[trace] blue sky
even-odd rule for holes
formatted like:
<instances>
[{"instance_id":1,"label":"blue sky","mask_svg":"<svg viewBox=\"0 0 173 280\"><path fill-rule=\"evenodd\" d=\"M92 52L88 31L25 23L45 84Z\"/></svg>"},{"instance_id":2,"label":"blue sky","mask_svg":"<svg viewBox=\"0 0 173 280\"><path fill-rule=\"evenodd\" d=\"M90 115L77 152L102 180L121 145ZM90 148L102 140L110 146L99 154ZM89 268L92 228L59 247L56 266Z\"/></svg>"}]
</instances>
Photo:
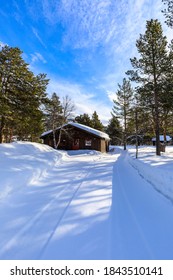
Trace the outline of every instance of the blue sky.
<instances>
[{"instance_id":1,"label":"blue sky","mask_svg":"<svg viewBox=\"0 0 173 280\"><path fill-rule=\"evenodd\" d=\"M140 34L145 32L146 20L158 18L162 22L165 36L166 35L170 41L173 31L164 24L164 17L161 12L163 5L161 0L17 0L1 0L0 13L0 39L1 45L7 44L11 46L18 46L23 52L24 59L30 64L31 69L35 74L42 73L46 73L50 81L48 88L48 94L55 92L61 97L69 95L76 105L75 115L86 113L90 115L96 110L100 118L105 125L111 117L111 112L118 83L122 85L122 80L125 76L125 72L130 69L130 59L136 55L136 49L135 44Z\"/></svg>"}]
</instances>

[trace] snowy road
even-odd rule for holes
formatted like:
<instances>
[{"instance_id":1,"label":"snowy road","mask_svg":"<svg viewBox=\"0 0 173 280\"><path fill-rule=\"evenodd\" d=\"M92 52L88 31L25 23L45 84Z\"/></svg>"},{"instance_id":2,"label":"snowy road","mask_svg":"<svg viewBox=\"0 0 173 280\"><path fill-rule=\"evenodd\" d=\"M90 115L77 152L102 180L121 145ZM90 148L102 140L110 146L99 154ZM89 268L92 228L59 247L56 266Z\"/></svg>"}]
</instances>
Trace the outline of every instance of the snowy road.
<instances>
[{"instance_id":1,"label":"snowy road","mask_svg":"<svg viewBox=\"0 0 173 280\"><path fill-rule=\"evenodd\" d=\"M0 239L0 259L173 259L173 204L146 182L129 163L127 153L120 150L113 154L103 155L97 153L82 155L72 155L64 157L48 168L28 184L27 188L20 188L3 200L0 206L0 222L1 226Z\"/></svg>"}]
</instances>

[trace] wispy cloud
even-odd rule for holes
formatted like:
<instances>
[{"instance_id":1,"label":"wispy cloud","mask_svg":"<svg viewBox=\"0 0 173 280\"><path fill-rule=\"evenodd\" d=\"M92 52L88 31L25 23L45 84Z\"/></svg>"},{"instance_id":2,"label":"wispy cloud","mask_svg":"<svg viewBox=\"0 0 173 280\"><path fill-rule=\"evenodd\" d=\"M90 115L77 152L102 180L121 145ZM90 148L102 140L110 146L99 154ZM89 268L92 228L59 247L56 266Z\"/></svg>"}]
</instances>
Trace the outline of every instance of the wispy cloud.
<instances>
[{"instance_id":1,"label":"wispy cloud","mask_svg":"<svg viewBox=\"0 0 173 280\"><path fill-rule=\"evenodd\" d=\"M33 53L35 54L31 54L31 62L32 64L36 62L40 61L44 63L46 63L47 62L41 54L37 52Z\"/></svg>"},{"instance_id":2,"label":"wispy cloud","mask_svg":"<svg viewBox=\"0 0 173 280\"><path fill-rule=\"evenodd\" d=\"M78 0L76 1L68 1L64 0L62 3L62 11L60 15L63 23L65 27L68 27L67 31L64 37L64 43L67 44L71 43L74 48L79 48L96 47L103 44L108 43L117 33L118 27L116 17L119 12L121 4L117 5L113 4L117 1L103 0L99 0L91 1L93 0L83 1Z\"/></svg>"},{"instance_id":3,"label":"wispy cloud","mask_svg":"<svg viewBox=\"0 0 173 280\"><path fill-rule=\"evenodd\" d=\"M77 115L85 113L89 114L91 116L94 111L97 111L98 114L103 123L106 123L110 117L110 115L111 107L107 105L100 99L100 101L96 101L95 98L95 94L93 93L87 92L87 91L82 85L68 82L69 81L54 79L56 78L51 78L49 83L48 90L49 94L51 94L55 91L60 98L62 100L64 96L68 95L74 102L76 109L75 113Z\"/></svg>"},{"instance_id":4,"label":"wispy cloud","mask_svg":"<svg viewBox=\"0 0 173 280\"><path fill-rule=\"evenodd\" d=\"M85 112L90 114L96 109L104 119L109 115L111 108L100 101L95 101L94 96L98 94L98 88L105 96L107 93L107 99L111 101L116 98L115 92L116 92L118 83L121 84L127 70L131 69L130 58L137 56L136 41L141 33L145 33L146 24L146 20L158 18L164 24L164 16L161 11L163 8L163 4L161 0L58 0L34 0L34 2L30 0L25 0L25 2L32 13L33 17L38 19L39 15L44 20L44 23L54 30L52 33L59 35L58 41L65 54L65 52L70 50L73 54L73 61L83 70L87 64L88 73L92 67L92 74L88 75L88 79L93 78L93 89L92 93L82 85L82 80L81 85L60 80L51 82L50 89L64 95L68 94L76 102L79 114ZM169 40L172 39L172 30L163 24L163 29ZM32 28L33 33L45 48L45 45L36 29ZM41 13L34 15L34 4ZM35 54L33 62L40 58ZM96 89L96 80L97 82L97 92L94 93L94 85Z\"/></svg>"},{"instance_id":5,"label":"wispy cloud","mask_svg":"<svg viewBox=\"0 0 173 280\"><path fill-rule=\"evenodd\" d=\"M67 45L74 49L85 48L95 48L99 46L106 46L109 48L113 45L117 51L127 48L137 38L137 34L145 28L145 22L146 20L154 17L163 19L163 15L161 12L163 5L162 0L157 0L153 1L149 0L81 0L59 0L61 1L53 0L35 0L35 5L40 7L40 13L49 25L53 25L62 24L64 32L62 39L65 45ZM33 11L32 6L29 0L25 0L30 10ZM33 31L39 40L39 36L36 30Z\"/></svg>"},{"instance_id":6,"label":"wispy cloud","mask_svg":"<svg viewBox=\"0 0 173 280\"><path fill-rule=\"evenodd\" d=\"M72 48L94 47L100 44L109 43L112 38L116 35L119 28L119 24L117 23L117 19L124 11L127 5L125 1L109 0L59 0L61 1L53 0L35 0L34 4L38 7L39 4L40 11L46 22L51 25L61 24L64 30L63 41L66 46L70 44ZM33 6L29 0L24 0L29 10L33 17L35 17Z\"/></svg>"},{"instance_id":7,"label":"wispy cloud","mask_svg":"<svg viewBox=\"0 0 173 280\"><path fill-rule=\"evenodd\" d=\"M40 36L39 35L38 31L33 27L32 26L32 31L33 33L41 44L44 48L48 48L47 47L44 43Z\"/></svg>"},{"instance_id":8,"label":"wispy cloud","mask_svg":"<svg viewBox=\"0 0 173 280\"><path fill-rule=\"evenodd\" d=\"M12 8L13 13L12 15L19 24L23 26L24 25L23 20L23 16L24 16L21 10L20 9L19 5L18 5L17 1L13 0L12 3L13 10Z\"/></svg>"},{"instance_id":9,"label":"wispy cloud","mask_svg":"<svg viewBox=\"0 0 173 280\"><path fill-rule=\"evenodd\" d=\"M105 90L109 99L112 100L116 98L116 94L115 93L119 84L117 83L121 84L124 76L125 78L125 72L131 68L130 59L137 55L136 41L139 37L140 33L144 34L146 27L146 20L155 19L157 18L160 22L162 22L164 33L167 37L169 42L172 37L172 30L164 24L164 17L161 11L163 9L163 5L162 1L158 0L153 1L149 0L128 0L127 5L124 6L122 11L123 15L123 20L120 25L116 35L111 38L110 44L105 46L104 50L107 57L107 67L105 72L104 70L104 76L101 83L100 82L100 87Z\"/></svg>"}]
</instances>

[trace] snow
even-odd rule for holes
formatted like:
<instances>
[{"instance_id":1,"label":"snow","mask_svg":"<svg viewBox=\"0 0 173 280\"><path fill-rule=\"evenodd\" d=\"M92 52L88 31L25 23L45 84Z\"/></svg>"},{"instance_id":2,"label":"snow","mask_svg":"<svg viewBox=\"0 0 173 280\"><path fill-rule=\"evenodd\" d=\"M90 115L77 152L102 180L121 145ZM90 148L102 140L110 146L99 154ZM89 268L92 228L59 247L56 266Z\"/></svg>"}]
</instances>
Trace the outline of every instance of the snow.
<instances>
[{"instance_id":1,"label":"snow","mask_svg":"<svg viewBox=\"0 0 173 280\"><path fill-rule=\"evenodd\" d=\"M127 152L118 147L112 147L110 152L106 154L91 150L71 151L57 151L43 144L24 142L5 144L0 144L0 174L1 178L0 191L0 259L77 259L81 260L98 259L173 259L173 175L172 171L173 165L173 146L166 146L166 152L159 157L155 155L155 148L151 146L145 147L139 147L139 158L135 159L135 147L129 146Z\"/></svg>"},{"instance_id":2,"label":"snow","mask_svg":"<svg viewBox=\"0 0 173 280\"><path fill-rule=\"evenodd\" d=\"M105 139L110 140L109 136L107 136L109 135L103 132L87 126L85 125L73 122L68 123L73 126L84 130L88 132L98 136Z\"/></svg>"},{"instance_id":3,"label":"snow","mask_svg":"<svg viewBox=\"0 0 173 280\"><path fill-rule=\"evenodd\" d=\"M162 152L160 157L155 155L155 147L144 147L140 148L139 152L139 156L137 161L133 158L135 158L135 149L133 148L129 149L129 155L128 159L131 165L137 170L140 175L144 177L147 181L153 185L156 190L160 192L168 198L173 202L173 175L172 171L173 165L173 146L167 146L166 149L169 152L163 153Z\"/></svg>"},{"instance_id":4,"label":"snow","mask_svg":"<svg viewBox=\"0 0 173 280\"><path fill-rule=\"evenodd\" d=\"M168 142L172 140L172 138L168 135L166 135L166 141L168 141ZM164 135L160 135L160 141L162 141L163 143L164 139ZM151 141L156 141L156 137L155 137L151 139L153 140Z\"/></svg>"},{"instance_id":5,"label":"snow","mask_svg":"<svg viewBox=\"0 0 173 280\"><path fill-rule=\"evenodd\" d=\"M109 135L103 132L90 127L85 125L74 122L68 122L68 123L62 126L63 127L67 127L65 126L70 125L72 126L83 130L87 132L91 133L104 139L110 140L110 139ZM50 131L47 131L43 133L42 133L41 137L45 137L44 136L51 133L52 131L53 130L48 130ZM61 129L59 128L61 127L57 128L57 129Z\"/></svg>"}]
</instances>

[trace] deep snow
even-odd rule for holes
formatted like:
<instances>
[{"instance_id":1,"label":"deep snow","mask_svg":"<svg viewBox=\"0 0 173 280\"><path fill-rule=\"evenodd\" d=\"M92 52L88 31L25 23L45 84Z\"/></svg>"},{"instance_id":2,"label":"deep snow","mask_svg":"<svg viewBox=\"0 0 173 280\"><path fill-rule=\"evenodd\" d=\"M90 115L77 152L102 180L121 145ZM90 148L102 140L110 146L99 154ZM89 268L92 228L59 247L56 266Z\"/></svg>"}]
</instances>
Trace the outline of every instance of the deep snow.
<instances>
[{"instance_id":1,"label":"deep snow","mask_svg":"<svg viewBox=\"0 0 173 280\"><path fill-rule=\"evenodd\" d=\"M0 174L1 178L0 191L0 259L173 259L173 175L172 171L173 165L173 147L166 147L166 152L159 157L155 155L155 147L139 147L139 157L136 161L134 147L129 147L127 152L117 147L107 154L87 150L79 151L56 151L46 145L24 142L17 143L5 144L0 144Z\"/></svg>"}]
</instances>

